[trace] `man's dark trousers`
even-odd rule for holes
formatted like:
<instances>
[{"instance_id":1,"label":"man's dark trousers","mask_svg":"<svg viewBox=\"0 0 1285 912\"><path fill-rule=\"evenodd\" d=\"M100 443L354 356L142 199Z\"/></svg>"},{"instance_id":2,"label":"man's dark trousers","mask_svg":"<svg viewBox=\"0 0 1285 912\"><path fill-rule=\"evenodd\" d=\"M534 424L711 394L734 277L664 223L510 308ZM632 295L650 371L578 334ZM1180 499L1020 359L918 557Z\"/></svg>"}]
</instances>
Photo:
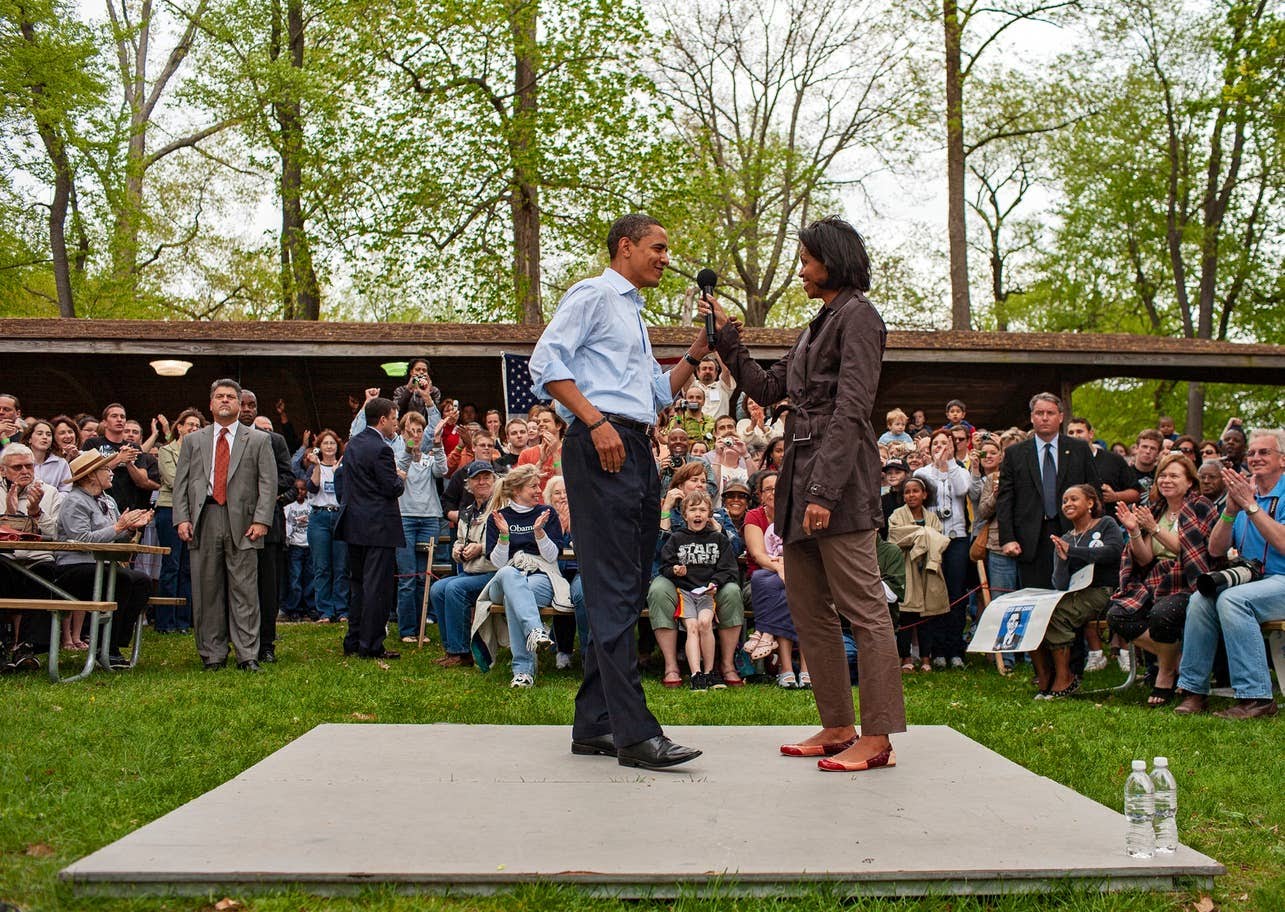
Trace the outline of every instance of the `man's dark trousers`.
<instances>
[{"instance_id":1,"label":"man's dark trousers","mask_svg":"<svg viewBox=\"0 0 1285 912\"><path fill-rule=\"evenodd\" d=\"M366 657L383 653L390 606L395 600L395 548L348 544L348 566L350 590L348 627L343 646L345 653L355 652Z\"/></svg>"},{"instance_id":2,"label":"man's dark trousers","mask_svg":"<svg viewBox=\"0 0 1285 912\"><path fill-rule=\"evenodd\" d=\"M662 734L661 726L647 708L638 667L636 627L643 608L659 532L660 484L648 438L642 432L614 425L625 448L625 461L619 473L606 473L584 423L575 420L564 439L562 457L579 572L583 582L591 643L585 654L583 681L576 698L573 740L611 734L617 747L632 745Z\"/></svg>"}]
</instances>

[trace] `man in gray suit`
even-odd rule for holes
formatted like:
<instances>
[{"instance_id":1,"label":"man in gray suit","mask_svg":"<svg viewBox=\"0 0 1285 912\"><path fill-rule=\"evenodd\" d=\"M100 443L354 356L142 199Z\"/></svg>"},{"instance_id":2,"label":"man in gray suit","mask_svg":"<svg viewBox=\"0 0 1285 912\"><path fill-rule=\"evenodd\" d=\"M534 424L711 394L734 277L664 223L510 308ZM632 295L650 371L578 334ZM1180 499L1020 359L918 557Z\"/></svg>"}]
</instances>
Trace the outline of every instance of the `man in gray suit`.
<instances>
[{"instance_id":1,"label":"man in gray suit","mask_svg":"<svg viewBox=\"0 0 1285 912\"><path fill-rule=\"evenodd\" d=\"M239 423L241 387L231 379L219 379L211 385L212 424L183 438L173 486L173 521L179 538L191 544L193 615L198 651L208 671L223 668L227 659L229 635L241 670L259 672L258 550L273 521L278 472L268 434Z\"/></svg>"}]
</instances>

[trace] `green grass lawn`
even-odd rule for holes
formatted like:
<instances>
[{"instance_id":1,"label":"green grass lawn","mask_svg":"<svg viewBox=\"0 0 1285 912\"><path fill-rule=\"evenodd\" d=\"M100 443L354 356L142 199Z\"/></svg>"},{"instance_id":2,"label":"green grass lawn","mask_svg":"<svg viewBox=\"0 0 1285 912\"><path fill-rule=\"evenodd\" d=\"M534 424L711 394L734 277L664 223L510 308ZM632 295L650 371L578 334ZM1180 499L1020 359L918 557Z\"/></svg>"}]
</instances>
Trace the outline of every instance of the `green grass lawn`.
<instances>
[{"instance_id":1,"label":"green grass lawn","mask_svg":"<svg viewBox=\"0 0 1285 912\"><path fill-rule=\"evenodd\" d=\"M441 650L410 651L387 667L340 656L338 627L282 626L278 663L259 675L201 672L191 639L147 633L142 666L113 676L97 672L87 683L53 686L42 673L0 679L0 899L24 910L202 910L220 899L88 899L75 896L56 871L233 777L319 723L425 723L570 724L577 673L552 671L550 656L534 691L509 691L506 664L486 676L469 669L440 670L430 662ZM1167 754L1179 780L1181 840L1227 865L1211 896L1220 910L1285 911L1285 719L1232 723L1206 716L1186 719L1143 707L1141 688L1124 699L1034 702L1027 672L1004 678L978 661L974 668L905 679L910 723L946 724L1024 766L1113 808L1118 807L1129 759ZM357 899L330 899L293 892L237 898L253 911L438 909L537 910L571 908L804 910L842 905L823 889L790 901L686 899L668 903L610 903L564 889L538 885L491 899L446 900L373 891ZM647 681L648 701L663 724L817 724L811 693L762 685L701 695L664 690L654 678ZM1200 894L1186 893L935 899L854 903L857 907L932 910L1175 910L1204 908ZM1115 669L1092 676L1089 684L1115 683L1120 675Z\"/></svg>"}]
</instances>

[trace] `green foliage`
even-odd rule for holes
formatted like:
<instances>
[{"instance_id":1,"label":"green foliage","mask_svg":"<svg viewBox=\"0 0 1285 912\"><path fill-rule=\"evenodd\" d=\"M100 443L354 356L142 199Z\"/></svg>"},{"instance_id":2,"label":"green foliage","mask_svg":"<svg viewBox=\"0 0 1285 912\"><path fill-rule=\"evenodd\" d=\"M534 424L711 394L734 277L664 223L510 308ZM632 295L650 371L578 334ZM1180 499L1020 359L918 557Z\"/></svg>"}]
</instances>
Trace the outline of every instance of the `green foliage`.
<instances>
[{"instance_id":1,"label":"green foliage","mask_svg":"<svg viewBox=\"0 0 1285 912\"><path fill-rule=\"evenodd\" d=\"M190 637L146 635L140 668L58 687L35 673L0 679L6 712L0 730L0 781L7 783L0 821L0 898L32 912L199 912L222 897L82 897L56 878L58 870L225 782L320 724L545 724L570 726L578 672L556 672L546 654L535 690L512 692L503 668L487 674L433 666L440 649L410 650L388 667L340 656L339 636L330 625L281 627L278 663L255 678L235 671L202 673ZM1236 724L1209 717L1184 718L1144 707L1145 689L1108 700L1033 701L1027 672L1001 679L990 664L976 662L969 670L904 678L910 724L947 725L1034 772L1117 809L1129 758L1168 755L1180 782L1179 830L1184 843L1217 859L1230 869L1211 892L1221 912L1276 912L1285 889L1279 830L1285 819L1285 757L1270 748L1276 727L1272 720ZM1032 895L843 901L822 886L791 900L757 897L618 903L547 885L533 885L493 898L415 897L378 887L352 897L321 898L289 889L240 899L253 912L462 910L571 909L653 912L714 909L789 912L853 908L905 912L1160 912L1191 908L1201 894L1188 889L1172 894L1058 892ZM817 725L812 694L756 684L695 699L689 692L663 690L654 676L644 679L650 706L664 725ZM402 826L403 810L394 801L380 810L390 834ZM1095 687L1119 682L1118 670L1091 675ZM764 818L745 824L772 828L780 822ZM407 769L405 787L413 787L415 770ZM456 820L450 826L476 826L478 821Z\"/></svg>"}]
</instances>

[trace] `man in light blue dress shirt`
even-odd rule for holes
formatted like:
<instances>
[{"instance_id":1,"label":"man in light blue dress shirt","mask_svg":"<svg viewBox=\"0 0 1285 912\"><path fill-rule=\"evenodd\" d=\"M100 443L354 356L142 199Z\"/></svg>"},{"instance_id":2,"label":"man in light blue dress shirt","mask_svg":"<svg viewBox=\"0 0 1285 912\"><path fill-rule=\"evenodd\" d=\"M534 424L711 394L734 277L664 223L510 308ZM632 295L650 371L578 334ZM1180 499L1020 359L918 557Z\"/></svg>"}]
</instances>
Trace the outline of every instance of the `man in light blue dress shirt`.
<instances>
[{"instance_id":1,"label":"man in light blue dress shirt","mask_svg":"<svg viewBox=\"0 0 1285 912\"><path fill-rule=\"evenodd\" d=\"M602 275L580 282L567 291L534 351L529 365L536 395L557 400L559 413L570 423L563 444L562 461L590 630L583 682L577 695L571 747L575 754L613 756L624 766L661 769L689 761L701 753L668 740L646 705L637 660L636 627L645 599L659 526L660 485L648 435L658 411L669 405L686 384L708 347L702 330L681 362L666 374L656 362L643 320L640 288L657 286L669 261L667 232L653 217L635 213L616 220L606 238L611 265Z\"/></svg>"}]
</instances>

